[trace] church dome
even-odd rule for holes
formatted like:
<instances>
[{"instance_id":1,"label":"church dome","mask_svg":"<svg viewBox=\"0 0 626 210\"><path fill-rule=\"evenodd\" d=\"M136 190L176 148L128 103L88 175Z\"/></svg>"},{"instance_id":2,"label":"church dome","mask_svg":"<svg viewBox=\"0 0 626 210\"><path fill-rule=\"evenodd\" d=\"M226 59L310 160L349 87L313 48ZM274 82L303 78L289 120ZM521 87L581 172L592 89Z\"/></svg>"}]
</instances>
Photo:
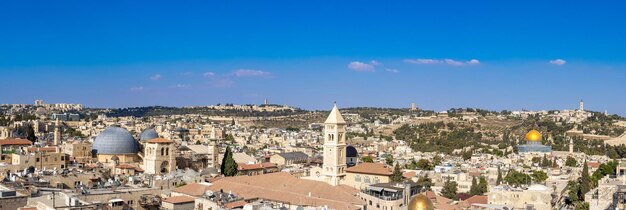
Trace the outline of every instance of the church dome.
<instances>
[{"instance_id":1,"label":"church dome","mask_svg":"<svg viewBox=\"0 0 626 210\"><path fill-rule=\"evenodd\" d=\"M533 129L534 130L529 131L525 136L525 139L528 141L540 141L542 140L542 136L538 131Z\"/></svg>"},{"instance_id":2,"label":"church dome","mask_svg":"<svg viewBox=\"0 0 626 210\"><path fill-rule=\"evenodd\" d=\"M159 138L159 136L157 132L153 129L145 129L140 135L140 141L142 141L142 142L157 138Z\"/></svg>"},{"instance_id":3,"label":"church dome","mask_svg":"<svg viewBox=\"0 0 626 210\"><path fill-rule=\"evenodd\" d=\"M132 136L130 132L123 128L111 126L99 133L95 140L93 144L93 150L98 154L132 154L138 152L138 146L136 142Z\"/></svg>"},{"instance_id":4,"label":"church dome","mask_svg":"<svg viewBox=\"0 0 626 210\"><path fill-rule=\"evenodd\" d=\"M434 205L432 201L427 197L423 194L421 193L416 196L412 198L408 205L408 210L434 210Z\"/></svg>"}]
</instances>

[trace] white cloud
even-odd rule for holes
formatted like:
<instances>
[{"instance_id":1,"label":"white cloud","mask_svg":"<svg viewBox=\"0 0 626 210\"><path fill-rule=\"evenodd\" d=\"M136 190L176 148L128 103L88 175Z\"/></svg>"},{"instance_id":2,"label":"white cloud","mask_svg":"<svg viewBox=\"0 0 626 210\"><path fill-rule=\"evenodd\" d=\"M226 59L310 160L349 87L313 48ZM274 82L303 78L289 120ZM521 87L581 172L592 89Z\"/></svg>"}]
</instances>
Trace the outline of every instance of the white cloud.
<instances>
[{"instance_id":1,"label":"white cloud","mask_svg":"<svg viewBox=\"0 0 626 210\"><path fill-rule=\"evenodd\" d=\"M473 65L481 64L480 63L480 61L476 59L470 59L472 60L468 61L468 64Z\"/></svg>"},{"instance_id":2,"label":"white cloud","mask_svg":"<svg viewBox=\"0 0 626 210\"><path fill-rule=\"evenodd\" d=\"M202 76L207 77L212 77L216 75L214 72L206 72L202 74L204 75Z\"/></svg>"},{"instance_id":3,"label":"white cloud","mask_svg":"<svg viewBox=\"0 0 626 210\"><path fill-rule=\"evenodd\" d=\"M245 69L238 69L233 72L233 75L237 77L261 77L268 78L272 76L272 74L268 72L259 70Z\"/></svg>"},{"instance_id":4,"label":"white cloud","mask_svg":"<svg viewBox=\"0 0 626 210\"><path fill-rule=\"evenodd\" d=\"M399 73L400 71L396 69L391 69L387 68L389 69L385 69L385 71L392 73Z\"/></svg>"},{"instance_id":5,"label":"white cloud","mask_svg":"<svg viewBox=\"0 0 626 210\"><path fill-rule=\"evenodd\" d=\"M348 68L354 70L354 71L365 72L374 72L375 70L374 64L362 63L364 62L357 61L353 61L348 64ZM378 63L377 61L376 63Z\"/></svg>"},{"instance_id":6,"label":"white cloud","mask_svg":"<svg viewBox=\"0 0 626 210\"><path fill-rule=\"evenodd\" d=\"M371 60L373 61L370 61L370 64L374 66L383 66L383 64L375 60Z\"/></svg>"},{"instance_id":7,"label":"white cloud","mask_svg":"<svg viewBox=\"0 0 626 210\"><path fill-rule=\"evenodd\" d=\"M192 86L188 84L178 84L173 87L177 88L191 88Z\"/></svg>"},{"instance_id":8,"label":"white cloud","mask_svg":"<svg viewBox=\"0 0 626 210\"><path fill-rule=\"evenodd\" d=\"M130 90L136 92L145 90L146 89L142 86L138 86L140 87L134 87L130 88Z\"/></svg>"},{"instance_id":9,"label":"white cloud","mask_svg":"<svg viewBox=\"0 0 626 210\"><path fill-rule=\"evenodd\" d=\"M562 59L556 59L554 60L550 60L549 63L551 64L558 65L562 65L566 64L566 61Z\"/></svg>"},{"instance_id":10,"label":"white cloud","mask_svg":"<svg viewBox=\"0 0 626 210\"><path fill-rule=\"evenodd\" d=\"M159 80L163 77L159 74L155 74L157 75L154 75L150 77L150 80L155 80L153 81Z\"/></svg>"},{"instance_id":11,"label":"white cloud","mask_svg":"<svg viewBox=\"0 0 626 210\"><path fill-rule=\"evenodd\" d=\"M425 65L428 64L432 65L433 64L444 64L456 66L472 65L476 65L480 64L480 61L476 59L472 59L468 61L460 61L452 59L433 59L420 58L416 59L405 59L404 61L405 63Z\"/></svg>"}]
</instances>

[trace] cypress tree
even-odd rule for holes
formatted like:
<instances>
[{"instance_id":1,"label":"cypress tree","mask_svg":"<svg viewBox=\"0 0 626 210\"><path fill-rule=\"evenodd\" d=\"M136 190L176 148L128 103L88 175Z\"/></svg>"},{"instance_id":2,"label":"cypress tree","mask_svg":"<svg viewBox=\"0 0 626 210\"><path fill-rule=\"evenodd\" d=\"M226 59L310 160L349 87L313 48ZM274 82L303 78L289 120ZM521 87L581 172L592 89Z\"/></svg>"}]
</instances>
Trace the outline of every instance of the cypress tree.
<instances>
[{"instance_id":1,"label":"cypress tree","mask_svg":"<svg viewBox=\"0 0 626 210\"><path fill-rule=\"evenodd\" d=\"M473 176L472 181L472 182L469 193L471 194L469 195L478 195L480 194L478 184L475 176L474 178Z\"/></svg>"},{"instance_id":2,"label":"cypress tree","mask_svg":"<svg viewBox=\"0 0 626 210\"><path fill-rule=\"evenodd\" d=\"M479 185L478 183L479 188L478 186L481 195L482 195L488 192L488 186L487 179L483 176L481 176L479 180Z\"/></svg>"},{"instance_id":3,"label":"cypress tree","mask_svg":"<svg viewBox=\"0 0 626 210\"><path fill-rule=\"evenodd\" d=\"M583 168L581 178L581 187L580 185L581 194L583 195L590 191L591 184L590 177L588 172L588 168L586 160L584 161Z\"/></svg>"},{"instance_id":4,"label":"cypress tree","mask_svg":"<svg viewBox=\"0 0 626 210\"><path fill-rule=\"evenodd\" d=\"M233 154L230 148L231 147L227 147L225 152L224 155L221 166L220 165L221 173L225 176L235 176L237 173L237 164L233 158Z\"/></svg>"},{"instance_id":5,"label":"cypress tree","mask_svg":"<svg viewBox=\"0 0 626 210\"><path fill-rule=\"evenodd\" d=\"M395 166L392 174L390 178L392 182L401 182L403 179L402 172L398 164L395 164Z\"/></svg>"}]
</instances>

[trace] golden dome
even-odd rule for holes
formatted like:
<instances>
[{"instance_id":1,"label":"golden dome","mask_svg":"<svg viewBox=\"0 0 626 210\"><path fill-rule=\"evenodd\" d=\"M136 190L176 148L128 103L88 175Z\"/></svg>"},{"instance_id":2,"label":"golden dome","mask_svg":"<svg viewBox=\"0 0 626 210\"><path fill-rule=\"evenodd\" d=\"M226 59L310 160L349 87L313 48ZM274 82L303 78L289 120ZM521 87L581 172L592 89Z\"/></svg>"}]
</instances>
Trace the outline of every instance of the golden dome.
<instances>
[{"instance_id":1,"label":"golden dome","mask_svg":"<svg viewBox=\"0 0 626 210\"><path fill-rule=\"evenodd\" d=\"M434 206L431 200L424 195L424 194L421 193L419 194L410 200L412 201L409 202L407 210L434 210Z\"/></svg>"},{"instance_id":2,"label":"golden dome","mask_svg":"<svg viewBox=\"0 0 626 210\"><path fill-rule=\"evenodd\" d=\"M540 141L542 140L542 136L538 131L533 129L526 134L525 139L529 141Z\"/></svg>"}]
</instances>

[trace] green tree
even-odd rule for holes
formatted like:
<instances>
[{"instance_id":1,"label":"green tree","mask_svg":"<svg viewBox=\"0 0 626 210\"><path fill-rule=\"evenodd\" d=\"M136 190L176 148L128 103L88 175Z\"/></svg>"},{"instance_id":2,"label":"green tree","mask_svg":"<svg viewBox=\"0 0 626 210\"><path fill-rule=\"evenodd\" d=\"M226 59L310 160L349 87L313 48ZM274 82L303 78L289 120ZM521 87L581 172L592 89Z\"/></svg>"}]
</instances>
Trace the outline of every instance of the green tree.
<instances>
[{"instance_id":1,"label":"green tree","mask_svg":"<svg viewBox=\"0 0 626 210\"><path fill-rule=\"evenodd\" d=\"M481 194L480 191L476 178L477 177L472 177L472 185L471 183L469 194L472 195L479 195Z\"/></svg>"},{"instance_id":2,"label":"green tree","mask_svg":"<svg viewBox=\"0 0 626 210\"><path fill-rule=\"evenodd\" d=\"M416 167L422 170L432 170L433 168L430 162L426 159L421 159L417 162L416 166L418 166Z\"/></svg>"},{"instance_id":3,"label":"green tree","mask_svg":"<svg viewBox=\"0 0 626 210\"><path fill-rule=\"evenodd\" d=\"M581 194L583 195L590 191L591 184L591 180L590 177L586 160L585 161L583 165L583 168L581 176L581 187L580 185Z\"/></svg>"},{"instance_id":4,"label":"green tree","mask_svg":"<svg viewBox=\"0 0 626 210\"><path fill-rule=\"evenodd\" d=\"M371 163L373 163L373 161L372 157L368 156L363 156L361 159L362 162Z\"/></svg>"},{"instance_id":5,"label":"green tree","mask_svg":"<svg viewBox=\"0 0 626 210\"><path fill-rule=\"evenodd\" d=\"M439 165L443 162L442 161L441 157L438 154L434 156L432 161L432 165L435 166Z\"/></svg>"},{"instance_id":6,"label":"green tree","mask_svg":"<svg viewBox=\"0 0 626 210\"><path fill-rule=\"evenodd\" d=\"M551 161L546 157L548 156L544 154L544 156L542 160L542 167L550 167L552 165Z\"/></svg>"},{"instance_id":7,"label":"green tree","mask_svg":"<svg viewBox=\"0 0 626 210\"><path fill-rule=\"evenodd\" d=\"M581 202L577 204L575 208L575 210L589 210L590 208L589 203L587 202Z\"/></svg>"},{"instance_id":8,"label":"green tree","mask_svg":"<svg viewBox=\"0 0 626 210\"><path fill-rule=\"evenodd\" d=\"M441 191L442 196L446 197L447 198L456 200L457 198L457 188L458 184L456 182L452 181L449 180L451 179L447 179Z\"/></svg>"},{"instance_id":9,"label":"green tree","mask_svg":"<svg viewBox=\"0 0 626 210\"><path fill-rule=\"evenodd\" d=\"M35 142L37 138L35 135L34 129L32 125L29 125L26 127L27 131L27 139L31 141L31 142Z\"/></svg>"},{"instance_id":10,"label":"green tree","mask_svg":"<svg viewBox=\"0 0 626 210\"><path fill-rule=\"evenodd\" d=\"M568 156L566 160L566 161L565 165L569 167L576 167L577 165L577 160L574 158L570 156Z\"/></svg>"},{"instance_id":11,"label":"green tree","mask_svg":"<svg viewBox=\"0 0 626 210\"><path fill-rule=\"evenodd\" d=\"M234 138L233 134L227 134L226 137L226 141L233 142L234 142L235 139Z\"/></svg>"},{"instance_id":12,"label":"green tree","mask_svg":"<svg viewBox=\"0 0 626 210\"><path fill-rule=\"evenodd\" d=\"M400 182L404 179L403 178L402 172L399 166L399 164L395 164L395 166L392 175L390 177L391 181L394 182Z\"/></svg>"},{"instance_id":13,"label":"green tree","mask_svg":"<svg viewBox=\"0 0 626 210\"><path fill-rule=\"evenodd\" d=\"M430 178L429 177L427 173L425 175L420 177L417 182L420 185L425 189L429 190L432 185L433 187L432 179Z\"/></svg>"},{"instance_id":14,"label":"green tree","mask_svg":"<svg viewBox=\"0 0 626 210\"><path fill-rule=\"evenodd\" d=\"M532 179L535 183L543 183L546 179L547 181L548 175L544 172L539 170L535 170L531 175Z\"/></svg>"},{"instance_id":15,"label":"green tree","mask_svg":"<svg viewBox=\"0 0 626 210\"><path fill-rule=\"evenodd\" d=\"M385 159L386 164L390 166L392 166L394 162L393 156L391 154L387 154L386 158Z\"/></svg>"},{"instance_id":16,"label":"green tree","mask_svg":"<svg viewBox=\"0 0 626 210\"><path fill-rule=\"evenodd\" d=\"M579 181L575 180L570 180L568 183L567 187L568 191L568 197L575 203L582 200L584 195L580 193L580 185Z\"/></svg>"},{"instance_id":17,"label":"green tree","mask_svg":"<svg viewBox=\"0 0 626 210\"><path fill-rule=\"evenodd\" d=\"M487 179L483 176L481 176L479 180L479 183L478 183L480 194L483 195L488 192L488 184Z\"/></svg>"},{"instance_id":18,"label":"green tree","mask_svg":"<svg viewBox=\"0 0 626 210\"><path fill-rule=\"evenodd\" d=\"M532 179L530 176L524 173L516 171L517 170L510 170L507 174L504 179L509 185L516 187L518 187L525 184L530 184L530 182Z\"/></svg>"},{"instance_id":19,"label":"green tree","mask_svg":"<svg viewBox=\"0 0 626 210\"><path fill-rule=\"evenodd\" d=\"M231 147L227 147L225 152L224 155L221 166L221 173L225 176L235 176L237 173L237 164L233 158L233 154L230 148Z\"/></svg>"}]
</instances>

